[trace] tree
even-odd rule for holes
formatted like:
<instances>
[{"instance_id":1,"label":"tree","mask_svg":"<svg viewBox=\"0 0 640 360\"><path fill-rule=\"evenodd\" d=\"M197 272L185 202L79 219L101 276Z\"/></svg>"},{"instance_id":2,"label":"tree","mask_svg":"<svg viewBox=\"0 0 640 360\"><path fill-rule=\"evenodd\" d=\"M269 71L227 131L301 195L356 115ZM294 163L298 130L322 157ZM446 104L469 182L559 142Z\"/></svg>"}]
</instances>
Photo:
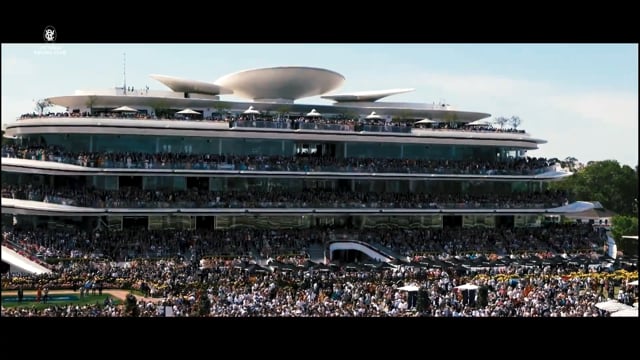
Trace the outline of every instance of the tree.
<instances>
[{"instance_id":1,"label":"tree","mask_svg":"<svg viewBox=\"0 0 640 360\"><path fill-rule=\"evenodd\" d=\"M513 129L517 129L517 128L522 122L522 121L519 116L515 116L515 115L509 119L509 123L512 127Z\"/></svg>"},{"instance_id":2,"label":"tree","mask_svg":"<svg viewBox=\"0 0 640 360\"><path fill-rule=\"evenodd\" d=\"M638 235L638 218L634 216L629 216L617 215L612 217L612 226L611 231L617 243L622 240L622 236L629 235Z\"/></svg>"},{"instance_id":3,"label":"tree","mask_svg":"<svg viewBox=\"0 0 640 360\"><path fill-rule=\"evenodd\" d=\"M43 115L46 109L47 109L53 105L50 101L49 99L39 99L36 103L35 108L36 106L36 111L41 115Z\"/></svg>"},{"instance_id":4,"label":"tree","mask_svg":"<svg viewBox=\"0 0 640 360\"><path fill-rule=\"evenodd\" d=\"M494 119L494 123L498 124L502 130L503 126L510 120L505 117L498 117Z\"/></svg>"},{"instance_id":5,"label":"tree","mask_svg":"<svg viewBox=\"0 0 640 360\"><path fill-rule=\"evenodd\" d=\"M626 165L622 166L615 160L606 160L589 162L587 166L578 170L566 180L550 183L550 189L556 189L565 190L570 193L570 197L576 200L587 201L599 201L604 207L621 215L637 215L637 206L635 205L638 197L638 178L637 171Z\"/></svg>"},{"instance_id":6,"label":"tree","mask_svg":"<svg viewBox=\"0 0 640 360\"><path fill-rule=\"evenodd\" d=\"M573 172L577 171L577 170L580 166L580 164L577 158L569 156L570 157L566 157L563 161L560 161L561 167L570 171Z\"/></svg>"}]
</instances>

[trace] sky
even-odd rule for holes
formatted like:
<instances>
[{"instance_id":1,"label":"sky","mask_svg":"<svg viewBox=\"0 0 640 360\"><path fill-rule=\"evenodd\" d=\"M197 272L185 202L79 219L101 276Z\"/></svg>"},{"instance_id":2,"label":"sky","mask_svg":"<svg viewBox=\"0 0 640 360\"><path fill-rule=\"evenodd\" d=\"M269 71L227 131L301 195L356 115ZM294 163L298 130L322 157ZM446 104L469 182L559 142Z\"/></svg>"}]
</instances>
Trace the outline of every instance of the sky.
<instances>
[{"instance_id":1,"label":"sky","mask_svg":"<svg viewBox=\"0 0 640 360\"><path fill-rule=\"evenodd\" d=\"M2 125L13 121L21 114L35 111L35 101L48 97L73 94L75 90L95 90L122 86L126 67L126 82L128 86L158 90L168 90L164 85L150 78L148 74L161 74L211 82L228 73L253 68L277 66L309 66L329 69L345 75L346 81L335 93L398 88L415 88L413 92L391 96L381 101L430 103L444 101L459 110L491 113L491 118L518 115L522 120L520 127L535 137L549 141L535 150L527 152L529 156L565 159L572 156L583 163L601 160L616 160L623 165L634 167L638 164L638 44L69 44L55 43L51 44L2 44L1 97ZM296 102L312 104L331 104L326 100L311 96ZM222 99L239 100L230 95Z\"/></svg>"}]
</instances>

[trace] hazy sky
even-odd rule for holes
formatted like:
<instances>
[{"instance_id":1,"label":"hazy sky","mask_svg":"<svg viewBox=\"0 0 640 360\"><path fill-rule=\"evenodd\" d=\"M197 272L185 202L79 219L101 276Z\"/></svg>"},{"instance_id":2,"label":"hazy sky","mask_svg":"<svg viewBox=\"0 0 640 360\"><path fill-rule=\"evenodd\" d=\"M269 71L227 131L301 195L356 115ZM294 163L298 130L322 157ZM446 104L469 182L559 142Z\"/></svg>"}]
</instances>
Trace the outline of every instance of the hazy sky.
<instances>
[{"instance_id":1,"label":"hazy sky","mask_svg":"<svg viewBox=\"0 0 640 360\"><path fill-rule=\"evenodd\" d=\"M638 164L638 44L315 44L153 44L135 44L67 45L57 43L53 45L36 44L30 45L2 44L2 124L13 121L21 114L35 111L35 99L72 94L76 90L112 88L123 84L123 53L126 53L126 83L140 88L167 90L163 85L147 76L154 73L210 81L228 73L251 68L291 65L320 67L337 71L346 77L345 84L335 92L374 90L393 88L416 88L414 92L388 97L387 101L432 103L443 100L460 110L491 113L492 117L518 115L522 120L520 127L535 136L549 141L538 150L529 152L530 156L556 157L562 159L572 156L584 163L593 160L613 159L634 167ZM330 104L319 98L306 98L297 102Z\"/></svg>"}]
</instances>

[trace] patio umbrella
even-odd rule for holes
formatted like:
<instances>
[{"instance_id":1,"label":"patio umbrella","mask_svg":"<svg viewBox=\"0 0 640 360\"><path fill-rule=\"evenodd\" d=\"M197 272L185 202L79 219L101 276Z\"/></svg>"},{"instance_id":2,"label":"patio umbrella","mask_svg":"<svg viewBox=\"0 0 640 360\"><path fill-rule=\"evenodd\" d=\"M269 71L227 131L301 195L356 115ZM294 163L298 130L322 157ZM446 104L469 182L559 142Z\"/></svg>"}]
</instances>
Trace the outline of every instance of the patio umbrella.
<instances>
[{"instance_id":1,"label":"patio umbrella","mask_svg":"<svg viewBox=\"0 0 640 360\"><path fill-rule=\"evenodd\" d=\"M370 115L366 116L366 119L381 119L381 116L375 113L377 112L373 111Z\"/></svg>"},{"instance_id":2,"label":"patio umbrella","mask_svg":"<svg viewBox=\"0 0 640 360\"><path fill-rule=\"evenodd\" d=\"M638 308L628 308L622 310L611 313L610 317L634 317L638 318L639 314Z\"/></svg>"},{"instance_id":3,"label":"patio umbrella","mask_svg":"<svg viewBox=\"0 0 640 360\"><path fill-rule=\"evenodd\" d=\"M595 307L602 310L612 313L631 308L633 307L624 304L616 300L611 299L611 300L606 301L595 304Z\"/></svg>"},{"instance_id":4,"label":"patio umbrella","mask_svg":"<svg viewBox=\"0 0 640 360\"><path fill-rule=\"evenodd\" d=\"M123 106L116 108L111 111L118 112L138 112L138 110L130 107L128 106Z\"/></svg>"},{"instance_id":5,"label":"patio umbrella","mask_svg":"<svg viewBox=\"0 0 640 360\"><path fill-rule=\"evenodd\" d=\"M402 291L406 291L411 292L418 291L420 288L418 286L414 285L405 285L407 286L399 287L398 290Z\"/></svg>"},{"instance_id":6,"label":"patio umbrella","mask_svg":"<svg viewBox=\"0 0 640 360\"><path fill-rule=\"evenodd\" d=\"M425 119L420 120L414 123L417 124L427 124L436 123L436 121L425 118Z\"/></svg>"},{"instance_id":7,"label":"patio umbrella","mask_svg":"<svg viewBox=\"0 0 640 360\"><path fill-rule=\"evenodd\" d=\"M181 114L185 115L189 114L196 115L200 115L200 112L193 110L189 108L187 108L178 112L175 113L177 114Z\"/></svg>"},{"instance_id":8,"label":"patio umbrella","mask_svg":"<svg viewBox=\"0 0 640 360\"><path fill-rule=\"evenodd\" d=\"M248 109L243 112L243 114L253 115L257 115L261 113L257 110L255 110L253 106L250 106Z\"/></svg>"},{"instance_id":9,"label":"patio umbrella","mask_svg":"<svg viewBox=\"0 0 640 360\"><path fill-rule=\"evenodd\" d=\"M313 109L308 113L307 112L306 116L311 117L318 117L322 116L318 111L317 113L316 109Z\"/></svg>"},{"instance_id":10,"label":"patio umbrella","mask_svg":"<svg viewBox=\"0 0 640 360\"><path fill-rule=\"evenodd\" d=\"M482 120L479 120L473 121L467 124L469 126L490 126L491 124L489 121L481 119Z\"/></svg>"}]
</instances>

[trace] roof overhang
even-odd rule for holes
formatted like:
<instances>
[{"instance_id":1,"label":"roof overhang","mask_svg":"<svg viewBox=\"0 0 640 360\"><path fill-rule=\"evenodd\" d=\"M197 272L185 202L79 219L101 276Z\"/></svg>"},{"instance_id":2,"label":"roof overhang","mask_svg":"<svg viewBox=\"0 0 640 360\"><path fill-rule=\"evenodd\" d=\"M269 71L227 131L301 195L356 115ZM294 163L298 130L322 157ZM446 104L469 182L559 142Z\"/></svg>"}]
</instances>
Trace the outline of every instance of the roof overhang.
<instances>
[{"instance_id":1,"label":"roof overhang","mask_svg":"<svg viewBox=\"0 0 640 360\"><path fill-rule=\"evenodd\" d=\"M217 84L202 81L185 79L177 77L155 74L151 74L150 77L160 82L168 87L175 92L194 93L206 94L210 95L231 94L234 92Z\"/></svg>"},{"instance_id":2,"label":"roof overhang","mask_svg":"<svg viewBox=\"0 0 640 360\"><path fill-rule=\"evenodd\" d=\"M290 66L281 67L263 68L246 70L226 75L216 80L215 84L232 90L234 95L252 100L269 99L281 99L293 101L302 98L321 95L338 88L345 80L344 76L336 72L321 68Z\"/></svg>"},{"instance_id":3,"label":"roof overhang","mask_svg":"<svg viewBox=\"0 0 640 360\"><path fill-rule=\"evenodd\" d=\"M374 102L385 97L398 94L410 92L416 90L411 88L407 88L405 89L395 89L381 90L365 91L321 96L321 98L326 99L333 100L336 102L344 102L348 101L353 102L361 101Z\"/></svg>"}]
</instances>

